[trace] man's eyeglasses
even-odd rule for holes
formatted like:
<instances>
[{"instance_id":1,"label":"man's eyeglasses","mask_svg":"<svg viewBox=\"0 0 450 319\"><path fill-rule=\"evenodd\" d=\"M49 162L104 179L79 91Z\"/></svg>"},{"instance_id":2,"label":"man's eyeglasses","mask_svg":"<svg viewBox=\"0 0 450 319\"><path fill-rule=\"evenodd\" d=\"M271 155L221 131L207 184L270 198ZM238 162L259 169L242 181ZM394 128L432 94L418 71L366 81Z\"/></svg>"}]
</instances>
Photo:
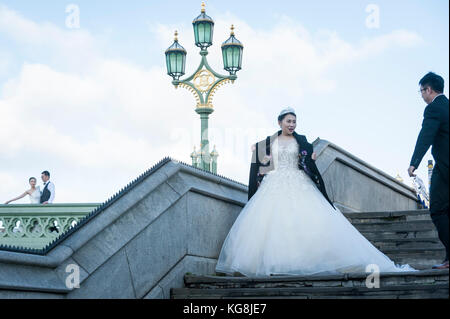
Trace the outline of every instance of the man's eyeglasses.
<instances>
[{"instance_id":1,"label":"man's eyeglasses","mask_svg":"<svg viewBox=\"0 0 450 319\"><path fill-rule=\"evenodd\" d=\"M419 93L423 93L422 92L427 90L429 88L427 87L428 88L423 88L418 91Z\"/></svg>"}]
</instances>

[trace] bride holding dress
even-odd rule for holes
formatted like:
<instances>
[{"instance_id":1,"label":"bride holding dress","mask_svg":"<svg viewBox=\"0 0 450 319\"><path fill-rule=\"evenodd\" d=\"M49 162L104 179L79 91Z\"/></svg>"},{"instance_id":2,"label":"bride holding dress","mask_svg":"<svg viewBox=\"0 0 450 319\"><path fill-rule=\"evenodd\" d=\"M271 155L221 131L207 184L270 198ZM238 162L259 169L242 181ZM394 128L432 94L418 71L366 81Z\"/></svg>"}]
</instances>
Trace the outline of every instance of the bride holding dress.
<instances>
[{"instance_id":1,"label":"bride holding dress","mask_svg":"<svg viewBox=\"0 0 450 319\"><path fill-rule=\"evenodd\" d=\"M296 133L296 115L292 107L282 111L278 119L281 130L265 141L257 143L253 156L249 187L249 200L236 219L223 244L216 267L216 272L228 274L240 273L249 277L277 275L298 275L333 274L355 272L366 272L366 266L376 264L381 272L414 271L409 265L397 265L368 241L329 200L321 177L314 163L316 155L304 136ZM270 161L273 169L267 172L256 191L255 182L256 168ZM271 154L262 157L267 151Z\"/></svg>"},{"instance_id":2,"label":"bride holding dress","mask_svg":"<svg viewBox=\"0 0 450 319\"><path fill-rule=\"evenodd\" d=\"M31 187L30 189L26 191L21 195L17 197L6 202L5 201L5 205L6 205L12 202L20 199L26 197L24 196L29 195L31 204L40 204L41 191L39 186L36 186L37 181L35 177L31 177L29 180L29 183Z\"/></svg>"}]
</instances>

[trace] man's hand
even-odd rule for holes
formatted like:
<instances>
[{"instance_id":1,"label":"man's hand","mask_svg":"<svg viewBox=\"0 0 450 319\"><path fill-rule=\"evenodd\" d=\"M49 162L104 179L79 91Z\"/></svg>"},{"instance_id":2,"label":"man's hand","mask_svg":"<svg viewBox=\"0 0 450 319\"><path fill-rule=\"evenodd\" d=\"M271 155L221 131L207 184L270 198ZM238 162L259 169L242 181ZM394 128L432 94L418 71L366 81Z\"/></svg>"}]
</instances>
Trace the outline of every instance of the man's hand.
<instances>
[{"instance_id":1,"label":"man's hand","mask_svg":"<svg viewBox=\"0 0 450 319\"><path fill-rule=\"evenodd\" d=\"M408 169L408 173L410 177L415 177L416 175L415 176L414 171L417 169L413 166L410 166Z\"/></svg>"},{"instance_id":2,"label":"man's hand","mask_svg":"<svg viewBox=\"0 0 450 319\"><path fill-rule=\"evenodd\" d=\"M46 205L49 204L47 200L46 202L43 202L42 205Z\"/></svg>"},{"instance_id":3,"label":"man's hand","mask_svg":"<svg viewBox=\"0 0 450 319\"><path fill-rule=\"evenodd\" d=\"M312 160L316 161L317 157L317 155L314 151L311 156Z\"/></svg>"},{"instance_id":4,"label":"man's hand","mask_svg":"<svg viewBox=\"0 0 450 319\"><path fill-rule=\"evenodd\" d=\"M264 164L268 163L271 159L273 157L270 155L265 155L262 161L260 161Z\"/></svg>"}]
</instances>

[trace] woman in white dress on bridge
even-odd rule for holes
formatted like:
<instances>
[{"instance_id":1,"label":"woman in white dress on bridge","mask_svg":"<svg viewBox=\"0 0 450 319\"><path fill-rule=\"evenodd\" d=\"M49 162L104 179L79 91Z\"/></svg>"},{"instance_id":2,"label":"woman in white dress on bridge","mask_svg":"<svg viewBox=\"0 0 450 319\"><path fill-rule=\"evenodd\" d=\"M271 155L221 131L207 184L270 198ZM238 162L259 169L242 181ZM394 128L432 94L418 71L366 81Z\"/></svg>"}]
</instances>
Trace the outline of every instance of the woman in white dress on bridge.
<instances>
[{"instance_id":1,"label":"woman in white dress on bridge","mask_svg":"<svg viewBox=\"0 0 450 319\"><path fill-rule=\"evenodd\" d=\"M41 191L39 186L36 186L37 181L35 177L31 177L29 180L29 183L31 187L30 189L26 191L21 195L6 202L5 201L5 205L6 205L12 202L23 198L28 195L30 196L30 203L33 204L40 204Z\"/></svg>"},{"instance_id":2,"label":"woman in white dress on bridge","mask_svg":"<svg viewBox=\"0 0 450 319\"><path fill-rule=\"evenodd\" d=\"M296 116L293 109L282 110L278 120L281 130L274 135L274 141L270 147L272 151L268 158L274 161L274 168L263 179L258 189L244 207L237 218L223 244L216 267L216 272L228 274L239 273L249 277L276 275L305 275L360 272L366 272L368 266L376 265L381 272L415 271L408 265L397 265L368 241L329 200L324 188L315 182L310 176L314 172L316 155L305 137L294 132L296 125ZM308 164L299 169L299 165L303 163L300 157ZM254 153L259 154L257 147ZM252 189L251 182L248 190Z\"/></svg>"}]
</instances>

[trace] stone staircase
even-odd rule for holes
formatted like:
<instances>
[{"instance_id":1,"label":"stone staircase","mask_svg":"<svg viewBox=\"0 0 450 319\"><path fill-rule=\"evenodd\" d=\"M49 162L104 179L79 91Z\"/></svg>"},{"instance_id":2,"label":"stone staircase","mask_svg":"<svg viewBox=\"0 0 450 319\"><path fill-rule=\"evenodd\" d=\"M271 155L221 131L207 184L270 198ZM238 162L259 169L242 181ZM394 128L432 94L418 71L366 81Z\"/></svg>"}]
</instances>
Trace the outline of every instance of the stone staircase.
<instances>
[{"instance_id":1,"label":"stone staircase","mask_svg":"<svg viewBox=\"0 0 450 319\"><path fill-rule=\"evenodd\" d=\"M366 283L367 273L334 275L296 276L272 276L268 278L226 277L219 274L208 276L203 276L192 274L186 274L184 278L185 288L171 288L171 298L175 299L220 298L299 298L303 299L314 298L379 298L383 299L412 298L426 299L431 298L449 298L449 270L431 270L432 265L441 263L445 256L445 249L439 240L434 226L430 218L428 210L417 210L413 211L349 213L344 214L357 229L378 248L398 264L408 263L420 272L388 273L380 273L380 288L367 288Z\"/></svg>"},{"instance_id":2,"label":"stone staircase","mask_svg":"<svg viewBox=\"0 0 450 319\"><path fill-rule=\"evenodd\" d=\"M434 265L442 262L445 256L445 249L439 239L434 225L431 220L428 210L415 210L417 211L393 212L359 213L346 213L345 215L356 228L379 249L397 263L402 264L406 263L417 269L429 269Z\"/></svg>"}]
</instances>

